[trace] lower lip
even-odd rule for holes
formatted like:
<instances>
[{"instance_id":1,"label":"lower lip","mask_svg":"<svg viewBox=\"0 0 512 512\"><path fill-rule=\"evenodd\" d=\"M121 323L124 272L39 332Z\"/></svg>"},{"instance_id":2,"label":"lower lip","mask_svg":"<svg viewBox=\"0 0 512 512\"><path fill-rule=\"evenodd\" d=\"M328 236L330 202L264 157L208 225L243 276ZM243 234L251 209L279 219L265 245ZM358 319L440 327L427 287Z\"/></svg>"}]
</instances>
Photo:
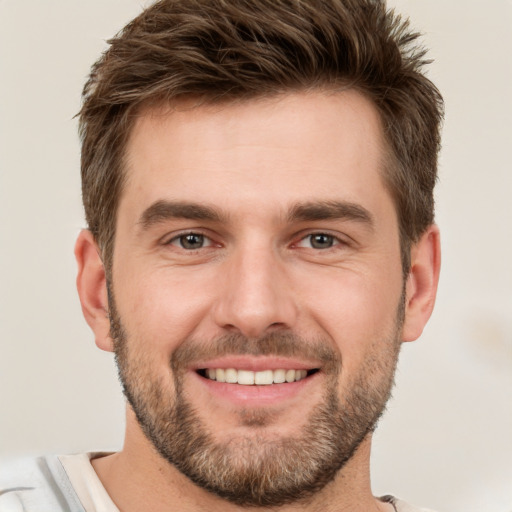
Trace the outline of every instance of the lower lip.
<instances>
[{"instance_id":1,"label":"lower lip","mask_svg":"<svg viewBox=\"0 0 512 512\"><path fill-rule=\"evenodd\" d=\"M256 406L254 407L263 406L277 405L282 402L293 399L305 388L309 386L318 378L319 372L309 376L297 382L267 385L246 385L223 383L203 377L194 372L196 377L207 390L211 394L221 400L226 400L233 404L245 407Z\"/></svg>"}]
</instances>

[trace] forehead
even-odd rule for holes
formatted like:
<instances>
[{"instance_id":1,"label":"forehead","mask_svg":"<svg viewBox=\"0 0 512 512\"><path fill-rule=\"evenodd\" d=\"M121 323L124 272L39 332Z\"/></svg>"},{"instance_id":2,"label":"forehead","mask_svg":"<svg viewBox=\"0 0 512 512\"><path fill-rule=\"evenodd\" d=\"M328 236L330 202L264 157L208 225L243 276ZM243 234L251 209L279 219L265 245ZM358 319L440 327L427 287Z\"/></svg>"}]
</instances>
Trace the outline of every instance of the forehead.
<instances>
[{"instance_id":1,"label":"forehead","mask_svg":"<svg viewBox=\"0 0 512 512\"><path fill-rule=\"evenodd\" d=\"M354 201L374 193L386 193L382 173L385 152L380 118L374 105L356 90L332 93L318 92L298 93L228 104L198 104L191 101L182 102L172 107L167 106L153 107L142 111L135 122L127 147L126 185L120 203L130 203L136 197L138 203L150 204L161 199L192 200L224 207L239 205L255 208L289 204L307 199L340 199Z\"/></svg>"}]
</instances>

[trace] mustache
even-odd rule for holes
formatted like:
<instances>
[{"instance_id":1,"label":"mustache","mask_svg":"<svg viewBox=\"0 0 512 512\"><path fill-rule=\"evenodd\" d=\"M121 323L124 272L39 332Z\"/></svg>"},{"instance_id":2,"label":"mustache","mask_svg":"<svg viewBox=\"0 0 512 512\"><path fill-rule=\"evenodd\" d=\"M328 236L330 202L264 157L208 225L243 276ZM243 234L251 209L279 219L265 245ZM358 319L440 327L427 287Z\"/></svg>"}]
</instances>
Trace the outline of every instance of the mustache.
<instances>
[{"instance_id":1,"label":"mustache","mask_svg":"<svg viewBox=\"0 0 512 512\"><path fill-rule=\"evenodd\" d=\"M341 357L325 339L320 338L309 340L290 332L271 332L259 338L248 338L240 334L229 334L218 337L207 342L203 342L190 338L184 341L173 353L171 357L171 366L174 371L182 370L201 360L237 355L270 356L297 358L319 361L324 366L341 366Z\"/></svg>"}]
</instances>

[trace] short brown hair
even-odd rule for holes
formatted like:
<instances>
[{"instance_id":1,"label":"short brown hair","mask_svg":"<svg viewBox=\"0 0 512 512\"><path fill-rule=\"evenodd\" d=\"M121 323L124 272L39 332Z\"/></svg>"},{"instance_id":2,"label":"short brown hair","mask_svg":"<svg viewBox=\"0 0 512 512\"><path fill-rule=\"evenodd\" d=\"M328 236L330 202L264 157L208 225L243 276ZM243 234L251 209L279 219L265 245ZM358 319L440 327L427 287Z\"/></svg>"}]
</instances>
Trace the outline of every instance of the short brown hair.
<instances>
[{"instance_id":1,"label":"short brown hair","mask_svg":"<svg viewBox=\"0 0 512 512\"><path fill-rule=\"evenodd\" d=\"M209 102L241 100L287 92L320 89L354 88L370 98L379 111L390 152L384 178L394 200L399 220L403 268L408 272L410 247L434 220L433 190L437 174L437 156L440 145L440 124L443 113L442 99L436 87L424 76L425 50L417 46L418 34L410 31L408 22L386 9L385 2L377 0L161 0L144 11L110 41L110 47L94 65L83 92L83 105L79 115L82 146L82 190L87 223L101 249L106 269L110 271L114 246L116 211L123 185L123 154L136 113L144 104L160 102L174 102L192 96Z\"/></svg>"}]
</instances>

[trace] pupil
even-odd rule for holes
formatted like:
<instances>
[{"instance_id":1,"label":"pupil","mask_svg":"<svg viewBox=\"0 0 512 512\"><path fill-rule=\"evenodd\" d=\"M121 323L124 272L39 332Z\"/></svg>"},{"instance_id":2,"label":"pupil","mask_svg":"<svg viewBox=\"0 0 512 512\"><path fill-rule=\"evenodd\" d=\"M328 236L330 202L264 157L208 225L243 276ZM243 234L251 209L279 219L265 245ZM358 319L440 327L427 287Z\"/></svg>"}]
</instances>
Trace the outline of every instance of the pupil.
<instances>
[{"instance_id":1,"label":"pupil","mask_svg":"<svg viewBox=\"0 0 512 512\"><path fill-rule=\"evenodd\" d=\"M203 246L204 239L203 235L197 234L189 234L181 237L180 240L182 247L186 249L197 249Z\"/></svg>"},{"instance_id":2,"label":"pupil","mask_svg":"<svg viewBox=\"0 0 512 512\"><path fill-rule=\"evenodd\" d=\"M312 235L311 243L313 248L323 249L332 247L333 243L333 237L329 235L323 234L315 234L317 235Z\"/></svg>"}]
</instances>

